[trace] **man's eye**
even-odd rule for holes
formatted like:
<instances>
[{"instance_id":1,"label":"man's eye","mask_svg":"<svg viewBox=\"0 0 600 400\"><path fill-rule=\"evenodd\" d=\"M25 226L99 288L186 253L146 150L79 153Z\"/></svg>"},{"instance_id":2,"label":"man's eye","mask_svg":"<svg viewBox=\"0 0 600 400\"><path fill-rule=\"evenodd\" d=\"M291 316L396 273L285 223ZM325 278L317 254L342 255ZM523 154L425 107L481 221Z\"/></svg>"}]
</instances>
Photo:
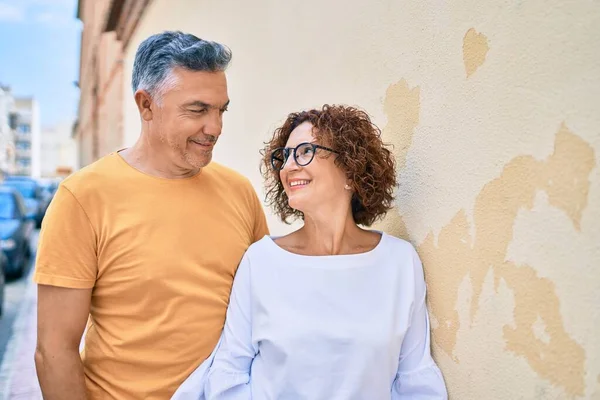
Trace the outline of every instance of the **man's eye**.
<instances>
[{"instance_id":1,"label":"man's eye","mask_svg":"<svg viewBox=\"0 0 600 400\"><path fill-rule=\"evenodd\" d=\"M190 110L194 113L202 113L206 112L206 109L199 109L201 110L193 109L195 110Z\"/></svg>"}]
</instances>

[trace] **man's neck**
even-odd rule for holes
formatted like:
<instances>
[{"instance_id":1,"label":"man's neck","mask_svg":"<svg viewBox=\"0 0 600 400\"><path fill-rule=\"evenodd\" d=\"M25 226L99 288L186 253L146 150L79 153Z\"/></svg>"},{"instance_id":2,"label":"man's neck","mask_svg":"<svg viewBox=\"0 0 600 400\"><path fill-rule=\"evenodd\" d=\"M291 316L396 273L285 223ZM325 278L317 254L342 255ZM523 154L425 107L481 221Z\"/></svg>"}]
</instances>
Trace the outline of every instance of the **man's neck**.
<instances>
[{"instance_id":1,"label":"man's neck","mask_svg":"<svg viewBox=\"0 0 600 400\"><path fill-rule=\"evenodd\" d=\"M131 166L139 171L152 176L169 179L178 179L187 178L196 175L199 171L199 169L182 168L181 166L175 165L165 153L156 149L147 141L141 138L131 147L119 152L119 155Z\"/></svg>"}]
</instances>

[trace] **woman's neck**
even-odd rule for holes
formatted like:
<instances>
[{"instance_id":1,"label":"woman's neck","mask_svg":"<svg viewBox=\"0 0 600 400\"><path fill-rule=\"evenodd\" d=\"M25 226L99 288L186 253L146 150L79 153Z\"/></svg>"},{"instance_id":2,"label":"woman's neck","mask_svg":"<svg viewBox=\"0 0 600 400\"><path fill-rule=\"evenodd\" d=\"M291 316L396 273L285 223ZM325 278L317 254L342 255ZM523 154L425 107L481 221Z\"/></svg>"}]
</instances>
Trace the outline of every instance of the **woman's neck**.
<instances>
[{"instance_id":1,"label":"woman's neck","mask_svg":"<svg viewBox=\"0 0 600 400\"><path fill-rule=\"evenodd\" d=\"M331 219L333 218L320 219L312 218L305 216L304 226L298 232L299 238L301 238L306 250L315 255L335 255L352 253L357 243L359 243L364 231L357 226L351 215L343 219Z\"/></svg>"},{"instance_id":2,"label":"woman's neck","mask_svg":"<svg viewBox=\"0 0 600 400\"><path fill-rule=\"evenodd\" d=\"M303 255L317 256L330 255L355 254L369 251L376 247L381 237L379 234L359 228L354 221L350 207L347 212L336 212L332 210L328 213L322 213L318 215L305 214L304 226L298 230L286 236L279 238L275 241L279 246L291 252Z\"/></svg>"}]
</instances>

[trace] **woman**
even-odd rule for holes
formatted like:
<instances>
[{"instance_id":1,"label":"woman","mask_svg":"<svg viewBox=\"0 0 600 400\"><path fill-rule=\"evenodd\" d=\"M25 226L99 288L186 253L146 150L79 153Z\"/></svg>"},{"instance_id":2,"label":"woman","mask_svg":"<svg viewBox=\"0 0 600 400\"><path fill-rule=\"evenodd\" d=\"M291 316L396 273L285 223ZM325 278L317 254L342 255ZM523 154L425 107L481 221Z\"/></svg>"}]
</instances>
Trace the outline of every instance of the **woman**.
<instances>
[{"instance_id":1,"label":"woman","mask_svg":"<svg viewBox=\"0 0 600 400\"><path fill-rule=\"evenodd\" d=\"M423 270L418 255L409 243L381 232L362 229L385 215L392 205L396 177L392 153L382 144L379 130L364 112L351 107L325 105L322 109L290 114L265 148L263 163L269 203L285 223L295 218L303 220L303 226L291 234L277 238L266 236L249 248L240 265L234 281L224 331L207 374L204 388L206 399L446 399L447 395L442 375L430 355L430 340Z\"/></svg>"}]
</instances>

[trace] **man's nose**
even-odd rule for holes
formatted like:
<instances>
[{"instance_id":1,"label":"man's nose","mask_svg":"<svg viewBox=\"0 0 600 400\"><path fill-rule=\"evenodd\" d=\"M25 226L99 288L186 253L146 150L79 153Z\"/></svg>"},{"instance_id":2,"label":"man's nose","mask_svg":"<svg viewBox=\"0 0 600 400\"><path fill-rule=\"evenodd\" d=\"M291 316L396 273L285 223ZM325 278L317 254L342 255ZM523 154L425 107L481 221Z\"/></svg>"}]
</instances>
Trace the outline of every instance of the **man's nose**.
<instances>
[{"instance_id":1,"label":"man's nose","mask_svg":"<svg viewBox=\"0 0 600 400\"><path fill-rule=\"evenodd\" d=\"M222 129L222 116L219 112L217 115L210 115L208 118L204 127L204 133L212 136L217 137L221 135Z\"/></svg>"}]
</instances>

